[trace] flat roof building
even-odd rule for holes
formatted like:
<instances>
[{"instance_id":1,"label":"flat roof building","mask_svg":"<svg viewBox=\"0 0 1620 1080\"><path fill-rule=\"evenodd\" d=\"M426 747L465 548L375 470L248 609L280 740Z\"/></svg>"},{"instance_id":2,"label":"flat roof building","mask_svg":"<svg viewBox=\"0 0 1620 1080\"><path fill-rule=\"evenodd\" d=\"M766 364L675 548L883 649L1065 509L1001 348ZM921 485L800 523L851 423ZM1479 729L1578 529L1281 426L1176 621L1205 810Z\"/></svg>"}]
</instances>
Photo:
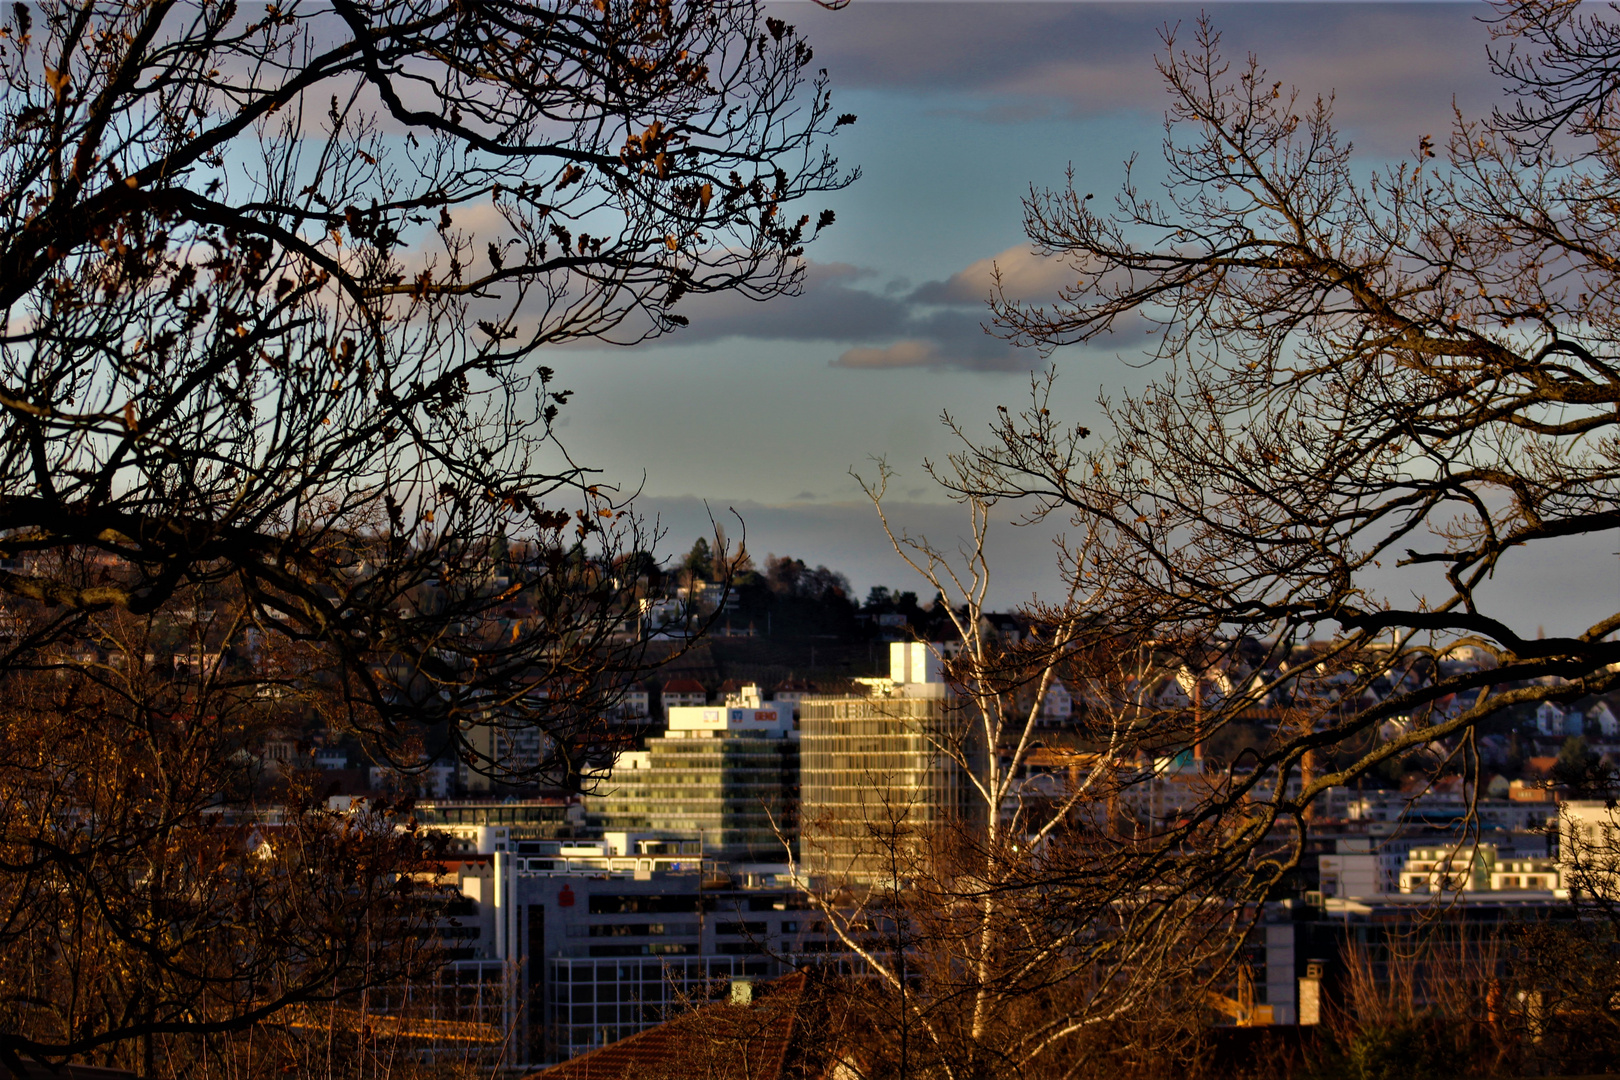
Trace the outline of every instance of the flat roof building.
<instances>
[{"instance_id":1,"label":"flat roof building","mask_svg":"<svg viewBox=\"0 0 1620 1080\"><path fill-rule=\"evenodd\" d=\"M769 978L829 952L826 930L799 892L789 887L735 888L717 883L697 868L702 856L646 853L653 845L696 846L695 841L659 841L622 834L605 841L599 854L571 856L566 843L538 842L519 846L548 849L537 852L496 851L448 866L445 883L456 886L467 902L452 927L462 948L445 976L454 983L462 972L479 975L481 993L500 1004L495 1018L512 1037L502 1064L515 1070L560 1061L628 1036L678 1014L730 980Z\"/></svg>"},{"instance_id":2,"label":"flat roof building","mask_svg":"<svg viewBox=\"0 0 1620 1080\"><path fill-rule=\"evenodd\" d=\"M608 829L652 830L699 835L707 857L734 863L782 863L794 853L797 844L799 748L790 711L760 700L756 692L735 704L670 707L667 734L647 740L647 750L622 754L588 802L588 821L592 826Z\"/></svg>"}]
</instances>

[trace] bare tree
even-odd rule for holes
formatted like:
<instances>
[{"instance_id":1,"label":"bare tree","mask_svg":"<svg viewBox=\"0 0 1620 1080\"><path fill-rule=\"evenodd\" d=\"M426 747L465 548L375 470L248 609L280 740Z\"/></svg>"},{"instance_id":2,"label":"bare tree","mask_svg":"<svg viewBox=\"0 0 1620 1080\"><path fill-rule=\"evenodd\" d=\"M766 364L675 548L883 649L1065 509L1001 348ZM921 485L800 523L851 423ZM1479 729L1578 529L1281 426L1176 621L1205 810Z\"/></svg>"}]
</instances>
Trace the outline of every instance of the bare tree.
<instances>
[{"instance_id":1,"label":"bare tree","mask_svg":"<svg viewBox=\"0 0 1620 1080\"><path fill-rule=\"evenodd\" d=\"M1300 834L1314 799L1386 762L1437 749L1436 764L1471 755L1476 724L1512 703L1573 700L1620 686L1620 612L1575 632L1532 638L1487 587L1493 575L1548 552L1561 540L1619 526L1615 429L1620 389L1609 189L1616 177L1612 82L1613 22L1572 4L1503 4L1496 64L1520 105L1481 122L1461 118L1444 148L1424 139L1412 161L1363 181L1333 125L1331 98L1307 102L1269 78L1257 59L1229 65L1207 20L1184 51L1170 30L1160 68L1170 93L1164 191L1153 196L1129 177L1110 207L1074 187L1031 194L1024 224L1037 249L1071 268L1075 281L1049 306L993 297L996 323L1010 339L1046 352L1125 328L1150 333L1153 378L1142 391L1102 399L1103 433L1064 423L1050 407L1051 374L1035 381L1028 407L999 413L986 440L963 436L962 467L945 482L971 498L1021 500L1031 515L1072 519L1078 534L1062 565L1087 602L1051 617L1105 618L1114 631L1184 656L1194 672L1223 666L1240 676L1235 692L1160 729L1164 743L1193 746L1251 716L1266 715L1275 729L1185 822L1162 835L1166 853L1216 817L1247 804L1254 824L1217 839L1235 864L1280 823Z\"/></svg>"},{"instance_id":2,"label":"bare tree","mask_svg":"<svg viewBox=\"0 0 1620 1080\"><path fill-rule=\"evenodd\" d=\"M286 720L281 702L267 701L241 680L208 668L175 677L145 659L154 643L153 620L110 611L97 617L108 652L92 669L0 673L0 1019L0 1066L20 1074L25 1058L51 1062L74 1058L136 1069L144 1076L195 1074L204 1042L274 1016L289 1005L317 1002L424 976L440 962L431 937L435 889L416 883L433 849L398 809L381 805L338 814L292 772L285 775L280 805L273 814L255 808L267 739Z\"/></svg>"},{"instance_id":3,"label":"bare tree","mask_svg":"<svg viewBox=\"0 0 1620 1080\"><path fill-rule=\"evenodd\" d=\"M146 3L50 0L14 6L0 43L0 490L0 591L52 614L9 643L4 663L27 663L39 645L77 632L87 612L117 606L141 615L161 608L182 586L227 581L251 600L260 632L315 643L342 678L353 717L387 749L409 728L431 759L469 754L474 766L510 779L578 774L573 738L634 659L611 647L625 592L605 566L650 542L615 489L602 485L555 442L553 425L568 396L539 352L574 341L639 341L681 325L681 297L730 290L763 300L798 288L804 244L833 218L796 212L800 199L847 182L825 147L835 121L808 43L752 0L281 4L250 13L230 0ZM547 736L540 767L514 770L464 737L493 718ZM516 632L500 620L515 603L524 609Z\"/></svg>"},{"instance_id":4,"label":"bare tree","mask_svg":"<svg viewBox=\"0 0 1620 1080\"><path fill-rule=\"evenodd\" d=\"M1256 909L1209 900L1209 875L1221 872L1193 853L1168 873L1156 841L1125 825L1131 792L1157 775L1145 748L1153 730L1138 688L1147 649L1121 640L1096 621L1030 619L1024 640L1008 639L985 616L992 571L985 546L995 503L965 496L972 531L954 553L893 526L882 503L890 470L880 462L877 479L862 482L898 555L942 597L957 637L933 646L951 692L924 718L904 700L875 700L864 728L884 724L926 740L937 771L965 795L942 819L919 806L941 784L929 777L870 776L866 784L879 795L865 821L816 824L807 805L801 844L819 872L810 898L857 963L856 992L867 997L884 1045L866 1062L872 1074L958 1077L1068 1075L1095 1059L1092 1032L1150 1026L1176 1010L1202 1012L1210 985L1222 977L1232 950L1252 923ZM1089 704L1079 725L1081 744L1058 754L1043 746L1039 723L1048 694L1060 677ZM861 838L845 867L815 851L828 827ZM813 755L818 727L805 721L803 754ZM1085 604L1077 583L1067 604Z\"/></svg>"},{"instance_id":5,"label":"bare tree","mask_svg":"<svg viewBox=\"0 0 1620 1080\"><path fill-rule=\"evenodd\" d=\"M584 781L596 726L642 658L635 625L652 536L619 491L572 458L554 436L568 394L544 360L571 342L638 342L682 326L681 297L729 290L762 300L798 289L805 246L833 217L799 203L848 181L826 149L837 118L806 41L753 0L548 0L542 3L288 2L250 11L231 0L50 0L12 5L0 36L0 793L0 1024L3 1064L83 1055L153 1070L154 1045L178 1055L283 1012L421 975L436 961L419 939L429 918L411 883L425 851L403 815L339 816L289 779L272 814L256 766L277 728L318 720L402 771L448 763L508 784Z\"/></svg>"}]
</instances>

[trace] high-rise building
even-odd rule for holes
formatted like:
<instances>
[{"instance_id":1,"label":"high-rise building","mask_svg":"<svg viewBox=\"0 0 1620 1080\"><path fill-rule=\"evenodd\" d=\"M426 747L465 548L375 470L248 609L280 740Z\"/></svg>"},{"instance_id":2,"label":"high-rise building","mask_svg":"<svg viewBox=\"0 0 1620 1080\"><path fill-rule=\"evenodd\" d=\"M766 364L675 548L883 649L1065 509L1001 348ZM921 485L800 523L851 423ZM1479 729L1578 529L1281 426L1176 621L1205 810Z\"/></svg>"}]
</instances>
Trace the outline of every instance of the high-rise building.
<instances>
[{"instance_id":1,"label":"high-rise building","mask_svg":"<svg viewBox=\"0 0 1620 1080\"><path fill-rule=\"evenodd\" d=\"M944 831L981 828L985 810L975 797L965 770L983 753L963 712L963 702L944 681L939 649L921 643L891 643L891 677L861 680L870 693L860 697L810 697L800 702L800 742L801 846L806 869L813 874L871 881L891 875L896 855L904 859L915 853L894 851L894 845L932 844Z\"/></svg>"},{"instance_id":2,"label":"high-rise building","mask_svg":"<svg viewBox=\"0 0 1620 1080\"><path fill-rule=\"evenodd\" d=\"M671 707L666 735L648 739L646 751L622 754L587 806L590 825L606 828L700 835L708 857L732 863L785 863L797 841L799 748L790 711L761 700L756 687L747 687L737 700L714 706Z\"/></svg>"}]
</instances>

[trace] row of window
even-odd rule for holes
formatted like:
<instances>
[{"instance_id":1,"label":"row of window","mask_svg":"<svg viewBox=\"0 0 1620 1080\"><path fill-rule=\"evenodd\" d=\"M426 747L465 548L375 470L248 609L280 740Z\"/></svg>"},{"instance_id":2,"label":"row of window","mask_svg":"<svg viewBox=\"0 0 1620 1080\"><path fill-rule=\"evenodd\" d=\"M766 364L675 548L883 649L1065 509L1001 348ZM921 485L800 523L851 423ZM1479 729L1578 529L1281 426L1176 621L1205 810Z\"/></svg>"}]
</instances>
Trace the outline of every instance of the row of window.
<instances>
[{"instance_id":1,"label":"row of window","mask_svg":"<svg viewBox=\"0 0 1620 1080\"><path fill-rule=\"evenodd\" d=\"M716 895L702 896L692 893L668 893L624 894L596 893L589 897L587 907L590 914L641 914L710 911L723 913L731 910L766 911L793 911L809 909L808 901L796 894L737 895Z\"/></svg>"}]
</instances>

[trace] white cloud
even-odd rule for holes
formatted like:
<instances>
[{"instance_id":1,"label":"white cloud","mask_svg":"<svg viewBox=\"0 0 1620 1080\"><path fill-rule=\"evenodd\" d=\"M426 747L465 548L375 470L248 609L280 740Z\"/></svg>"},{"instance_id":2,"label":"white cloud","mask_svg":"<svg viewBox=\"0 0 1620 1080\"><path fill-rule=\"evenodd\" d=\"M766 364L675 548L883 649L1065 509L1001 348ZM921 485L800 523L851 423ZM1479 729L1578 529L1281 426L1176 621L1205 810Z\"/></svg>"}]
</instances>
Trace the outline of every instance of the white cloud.
<instances>
[{"instance_id":1,"label":"white cloud","mask_svg":"<svg viewBox=\"0 0 1620 1080\"><path fill-rule=\"evenodd\" d=\"M995 272L999 271L1003 290L1008 299L1041 302L1053 300L1062 288L1075 284L1076 276L1063 259L1039 255L1028 244L1020 244L992 256L977 260L944 280L924 283L910 296L913 301L923 303L984 305L991 295Z\"/></svg>"},{"instance_id":2,"label":"white cloud","mask_svg":"<svg viewBox=\"0 0 1620 1080\"><path fill-rule=\"evenodd\" d=\"M945 362L936 342L911 339L900 341L886 347L860 347L847 350L834 362L834 366L851 368L874 369L941 366Z\"/></svg>"}]
</instances>

